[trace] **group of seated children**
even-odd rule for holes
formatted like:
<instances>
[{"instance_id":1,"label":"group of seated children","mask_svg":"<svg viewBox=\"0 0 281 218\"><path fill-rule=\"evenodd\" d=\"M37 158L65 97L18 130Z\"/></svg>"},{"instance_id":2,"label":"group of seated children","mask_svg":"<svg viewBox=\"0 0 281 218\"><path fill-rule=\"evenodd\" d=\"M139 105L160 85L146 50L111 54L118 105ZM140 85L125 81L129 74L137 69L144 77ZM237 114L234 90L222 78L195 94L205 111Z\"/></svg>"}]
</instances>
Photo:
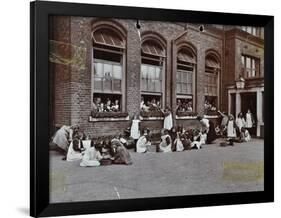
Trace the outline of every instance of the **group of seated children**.
<instances>
[{"instance_id":1,"label":"group of seated children","mask_svg":"<svg viewBox=\"0 0 281 218\"><path fill-rule=\"evenodd\" d=\"M73 139L69 146L66 159L68 161L75 161L80 160L80 167L88 167L104 165L115 164L123 164L128 165L132 164L131 156L125 146L127 146L127 141L121 136L109 137L111 136L88 140L82 140L82 136L78 136Z\"/></svg>"},{"instance_id":2,"label":"group of seated children","mask_svg":"<svg viewBox=\"0 0 281 218\"><path fill-rule=\"evenodd\" d=\"M112 99L107 98L105 102L106 103L102 102L100 97L95 97L92 106L94 112L116 112L120 111L120 104L118 99L115 99L113 104L111 100Z\"/></svg>"},{"instance_id":3,"label":"group of seated children","mask_svg":"<svg viewBox=\"0 0 281 218\"><path fill-rule=\"evenodd\" d=\"M184 100L178 99L177 102L177 107L176 111L179 112L192 112L193 110L192 105L192 101L190 100Z\"/></svg>"},{"instance_id":4,"label":"group of seated children","mask_svg":"<svg viewBox=\"0 0 281 218\"><path fill-rule=\"evenodd\" d=\"M140 106L141 111L147 112L152 111L160 111L161 109L161 104L159 100L157 102L155 98L151 99L151 101L149 101L149 100L145 102L144 98L142 96Z\"/></svg>"},{"instance_id":5,"label":"group of seated children","mask_svg":"<svg viewBox=\"0 0 281 218\"><path fill-rule=\"evenodd\" d=\"M197 129L191 130L193 129L187 130L186 130L181 126L176 127L178 128L173 127L170 131L166 129L162 129L161 132L161 139L160 144L156 145L156 152L173 152L177 151L178 152L186 150L196 149L200 149L202 145L206 143L207 135ZM148 151L148 148L151 144L150 137L150 133L149 129L145 129L143 134L138 140L136 144L136 152L140 153L144 153Z\"/></svg>"}]
</instances>

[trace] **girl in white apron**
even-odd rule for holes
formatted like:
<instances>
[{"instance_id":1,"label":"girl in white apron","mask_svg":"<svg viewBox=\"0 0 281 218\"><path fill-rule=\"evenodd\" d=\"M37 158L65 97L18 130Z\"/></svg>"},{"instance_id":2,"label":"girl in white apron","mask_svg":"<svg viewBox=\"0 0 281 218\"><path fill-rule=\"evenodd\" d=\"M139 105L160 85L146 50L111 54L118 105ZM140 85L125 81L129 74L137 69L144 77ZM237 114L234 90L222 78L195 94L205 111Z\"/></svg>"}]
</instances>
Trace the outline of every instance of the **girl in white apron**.
<instances>
[{"instance_id":1,"label":"girl in white apron","mask_svg":"<svg viewBox=\"0 0 281 218\"><path fill-rule=\"evenodd\" d=\"M160 152L172 152L172 143L170 135L168 134L168 130L164 129L166 130L162 130L161 142L160 142L158 150Z\"/></svg>"},{"instance_id":2,"label":"girl in white apron","mask_svg":"<svg viewBox=\"0 0 281 218\"><path fill-rule=\"evenodd\" d=\"M162 113L163 113L165 117L164 119L164 123L163 128L169 130L171 130L173 126L173 123L172 114L169 106L168 105L164 111L162 109Z\"/></svg>"}]
</instances>

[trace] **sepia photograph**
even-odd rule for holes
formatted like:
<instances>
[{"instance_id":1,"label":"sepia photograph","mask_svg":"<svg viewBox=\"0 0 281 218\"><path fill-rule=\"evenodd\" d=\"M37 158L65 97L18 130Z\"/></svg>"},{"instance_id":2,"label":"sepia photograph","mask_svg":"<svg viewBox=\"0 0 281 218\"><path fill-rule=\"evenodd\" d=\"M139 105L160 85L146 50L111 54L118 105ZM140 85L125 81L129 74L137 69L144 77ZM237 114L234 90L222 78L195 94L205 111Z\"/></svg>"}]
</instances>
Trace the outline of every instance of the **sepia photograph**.
<instances>
[{"instance_id":1,"label":"sepia photograph","mask_svg":"<svg viewBox=\"0 0 281 218\"><path fill-rule=\"evenodd\" d=\"M264 191L264 28L257 26L242 26L129 19L49 15L49 115L50 203L58 203L181 196Z\"/></svg>"}]
</instances>

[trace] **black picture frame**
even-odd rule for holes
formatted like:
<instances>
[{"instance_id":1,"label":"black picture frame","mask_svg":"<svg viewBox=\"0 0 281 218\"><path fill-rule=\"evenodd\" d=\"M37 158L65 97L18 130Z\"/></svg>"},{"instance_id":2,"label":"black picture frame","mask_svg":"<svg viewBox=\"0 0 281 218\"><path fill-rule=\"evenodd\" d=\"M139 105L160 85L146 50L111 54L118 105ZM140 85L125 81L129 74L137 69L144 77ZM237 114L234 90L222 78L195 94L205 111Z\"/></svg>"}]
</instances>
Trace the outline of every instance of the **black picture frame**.
<instances>
[{"instance_id":1,"label":"black picture frame","mask_svg":"<svg viewBox=\"0 0 281 218\"><path fill-rule=\"evenodd\" d=\"M273 16L205 12L181 10L157 9L134 7L110 6L86 4L36 1L30 3L30 97L31 101L30 106L30 179L30 215L35 217L42 216L51 216L115 212L148 210L193 207L238 204L269 202L274 202L274 139L273 135L274 123L274 109L273 105L274 93L274 20ZM265 86L264 98L266 107L265 107L264 152L264 191L252 192L212 194L208 195L184 196L153 198L120 200L97 201L89 202L63 203L49 204L49 150L48 143L49 139L48 122L48 74L48 19L49 15L62 15L100 17L109 17L129 19L155 20L160 21L179 21L195 23L239 25L250 26L263 26L265 31L264 38L265 48L264 52L265 72L264 80Z\"/></svg>"}]
</instances>

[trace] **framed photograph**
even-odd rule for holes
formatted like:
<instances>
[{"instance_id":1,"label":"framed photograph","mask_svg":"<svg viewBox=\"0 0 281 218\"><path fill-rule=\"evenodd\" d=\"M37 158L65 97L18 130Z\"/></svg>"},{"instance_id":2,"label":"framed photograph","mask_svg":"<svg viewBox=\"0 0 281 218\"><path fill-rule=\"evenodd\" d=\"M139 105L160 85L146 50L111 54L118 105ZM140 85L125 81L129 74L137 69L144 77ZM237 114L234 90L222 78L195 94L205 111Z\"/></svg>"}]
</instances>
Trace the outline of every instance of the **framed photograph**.
<instances>
[{"instance_id":1,"label":"framed photograph","mask_svg":"<svg viewBox=\"0 0 281 218\"><path fill-rule=\"evenodd\" d=\"M31 116L30 147L31 151L30 216L54 216L191 207L270 202L274 201L273 108L274 71L273 40L273 16L160 9L35 1L30 4L31 99L30 112Z\"/></svg>"}]
</instances>

